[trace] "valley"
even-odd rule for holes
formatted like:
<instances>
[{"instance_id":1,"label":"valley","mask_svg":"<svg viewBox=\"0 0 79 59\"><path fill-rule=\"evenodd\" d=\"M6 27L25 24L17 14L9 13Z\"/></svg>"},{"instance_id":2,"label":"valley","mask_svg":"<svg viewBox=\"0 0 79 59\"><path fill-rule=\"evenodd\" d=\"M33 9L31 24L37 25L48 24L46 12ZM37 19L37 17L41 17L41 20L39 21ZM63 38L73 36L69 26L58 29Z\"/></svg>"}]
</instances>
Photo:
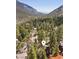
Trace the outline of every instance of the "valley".
<instances>
[{"instance_id":1,"label":"valley","mask_svg":"<svg viewBox=\"0 0 79 59\"><path fill-rule=\"evenodd\" d=\"M63 41L63 6L61 6L56 9L50 13L48 14L44 14L40 12L39 12L35 9L31 7L26 4L24 4L18 1L16 1L16 59L48 59L49 56L52 55L54 57L50 58L49 59L56 59L60 57L62 58L63 57L62 55L63 51L62 53L60 49L59 50L59 45L61 45L61 43L59 42ZM46 51L47 48L51 49ZM58 57L54 58L56 56ZM43 43L41 42L44 41ZM59 54L61 55L58 55Z\"/></svg>"}]
</instances>

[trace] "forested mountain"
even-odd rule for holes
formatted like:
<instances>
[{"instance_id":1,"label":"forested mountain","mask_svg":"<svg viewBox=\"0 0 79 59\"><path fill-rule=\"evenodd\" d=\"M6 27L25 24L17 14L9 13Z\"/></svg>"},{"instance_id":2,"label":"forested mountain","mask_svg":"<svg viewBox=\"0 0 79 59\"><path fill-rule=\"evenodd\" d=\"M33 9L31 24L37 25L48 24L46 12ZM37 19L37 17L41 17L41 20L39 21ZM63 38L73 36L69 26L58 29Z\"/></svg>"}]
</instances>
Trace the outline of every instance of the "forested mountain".
<instances>
[{"instance_id":1,"label":"forested mountain","mask_svg":"<svg viewBox=\"0 0 79 59\"><path fill-rule=\"evenodd\" d=\"M56 16L60 16L63 15L63 6L61 6L55 9L55 10L48 14L44 14L40 12L37 11L37 10L30 6L26 4L22 3L17 0L16 1L16 23L20 23L31 20L31 19L41 17L43 18L44 17Z\"/></svg>"},{"instance_id":2,"label":"forested mountain","mask_svg":"<svg viewBox=\"0 0 79 59\"><path fill-rule=\"evenodd\" d=\"M53 11L48 14L50 16L59 16L63 15L63 6L61 4L61 6L57 8Z\"/></svg>"},{"instance_id":3,"label":"forested mountain","mask_svg":"<svg viewBox=\"0 0 79 59\"><path fill-rule=\"evenodd\" d=\"M28 5L20 2L18 1L16 1L16 23L17 21L16 26L16 59L48 59L47 53L50 52L49 56L51 54L53 56L55 56L61 53L62 55L63 51L62 53L61 50L59 48L60 42L63 41L63 6L61 6L55 9L55 10L48 14L43 14L39 12L35 9ZM47 46L48 48L49 46L50 50L46 51ZM46 42L43 46L43 43L42 42Z\"/></svg>"},{"instance_id":4,"label":"forested mountain","mask_svg":"<svg viewBox=\"0 0 79 59\"><path fill-rule=\"evenodd\" d=\"M35 9L28 5L20 2L17 0L16 3L16 18L17 24L19 22L23 22L27 21L36 16L40 16L45 14L39 12Z\"/></svg>"}]
</instances>

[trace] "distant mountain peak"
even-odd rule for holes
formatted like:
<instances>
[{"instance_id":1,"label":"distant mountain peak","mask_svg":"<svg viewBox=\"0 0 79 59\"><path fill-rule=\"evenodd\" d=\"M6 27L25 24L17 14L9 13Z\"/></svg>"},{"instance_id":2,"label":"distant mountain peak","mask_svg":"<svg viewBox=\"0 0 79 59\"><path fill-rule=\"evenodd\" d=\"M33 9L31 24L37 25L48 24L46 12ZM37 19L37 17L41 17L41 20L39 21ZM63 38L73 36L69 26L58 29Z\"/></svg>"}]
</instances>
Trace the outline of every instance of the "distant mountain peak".
<instances>
[{"instance_id":1,"label":"distant mountain peak","mask_svg":"<svg viewBox=\"0 0 79 59\"><path fill-rule=\"evenodd\" d=\"M48 14L50 16L59 16L63 15L63 5L60 6Z\"/></svg>"},{"instance_id":2,"label":"distant mountain peak","mask_svg":"<svg viewBox=\"0 0 79 59\"><path fill-rule=\"evenodd\" d=\"M19 22L19 19L21 21L25 19L26 20L30 20L28 19L35 16L39 16L43 15L43 14L37 11L37 10L30 6L26 4L22 3L17 0L16 1L16 18Z\"/></svg>"},{"instance_id":3,"label":"distant mountain peak","mask_svg":"<svg viewBox=\"0 0 79 59\"><path fill-rule=\"evenodd\" d=\"M24 22L28 20L30 20L35 17L38 18L36 17L47 16L59 16L63 15L63 5L61 5L61 6L57 8L53 11L48 14L44 14L40 12L37 11L37 10L32 7L28 5L18 1L19 0L16 0L16 22L19 22L24 21Z\"/></svg>"}]
</instances>

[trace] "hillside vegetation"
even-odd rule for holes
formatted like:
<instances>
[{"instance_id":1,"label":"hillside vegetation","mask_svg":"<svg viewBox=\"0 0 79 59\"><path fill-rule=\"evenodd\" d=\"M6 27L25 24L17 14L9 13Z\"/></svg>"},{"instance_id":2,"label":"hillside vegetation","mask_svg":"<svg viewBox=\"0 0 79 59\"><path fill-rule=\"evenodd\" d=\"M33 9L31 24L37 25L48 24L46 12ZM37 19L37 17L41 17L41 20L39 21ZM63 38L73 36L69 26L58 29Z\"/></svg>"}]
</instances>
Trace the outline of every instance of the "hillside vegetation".
<instances>
[{"instance_id":1,"label":"hillside vegetation","mask_svg":"<svg viewBox=\"0 0 79 59\"><path fill-rule=\"evenodd\" d=\"M42 46L42 42L41 44L42 40L48 41L48 40L50 41L46 44L50 47L53 57L54 55L59 53L59 48L58 48L61 40L62 42L63 39L63 16L58 16L60 17L50 17L40 18L32 19L29 21L21 23L22 24L17 24L16 27L16 38L18 39L19 43L17 43L16 49L16 53L20 53L20 49L23 48L25 42L26 44L27 42L28 46L27 51L28 49L27 53L28 57L26 58L31 59L47 59L46 52L45 53L45 48L46 47ZM30 39L31 36L32 38L31 33L32 35L32 30L33 32L35 28L35 34L36 32L35 36L39 36L38 37L33 43Z\"/></svg>"}]
</instances>

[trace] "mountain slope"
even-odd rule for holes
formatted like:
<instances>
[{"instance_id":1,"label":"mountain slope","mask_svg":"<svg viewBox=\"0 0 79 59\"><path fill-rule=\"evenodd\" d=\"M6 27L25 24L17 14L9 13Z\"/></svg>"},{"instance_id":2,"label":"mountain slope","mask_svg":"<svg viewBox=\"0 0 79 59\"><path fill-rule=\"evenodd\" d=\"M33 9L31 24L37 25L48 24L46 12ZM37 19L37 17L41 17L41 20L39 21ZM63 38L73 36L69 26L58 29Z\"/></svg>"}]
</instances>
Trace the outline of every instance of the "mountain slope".
<instances>
[{"instance_id":1,"label":"mountain slope","mask_svg":"<svg viewBox=\"0 0 79 59\"><path fill-rule=\"evenodd\" d=\"M22 3L18 1L16 1L16 10L18 13L18 9L19 10L28 14L29 15L36 15L38 13L36 9L32 8L32 7L27 5L27 4Z\"/></svg>"},{"instance_id":2,"label":"mountain slope","mask_svg":"<svg viewBox=\"0 0 79 59\"><path fill-rule=\"evenodd\" d=\"M63 6L61 6L50 13L48 14L44 14L40 12L39 12L35 9L28 5L20 2L17 0L16 1L16 23L20 23L31 20L31 19L41 17L41 18L53 16L59 16L63 15Z\"/></svg>"},{"instance_id":3,"label":"mountain slope","mask_svg":"<svg viewBox=\"0 0 79 59\"><path fill-rule=\"evenodd\" d=\"M61 4L61 6L57 8L53 11L48 14L48 16L59 16L63 15L63 6Z\"/></svg>"},{"instance_id":4,"label":"mountain slope","mask_svg":"<svg viewBox=\"0 0 79 59\"><path fill-rule=\"evenodd\" d=\"M29 20L33 17L43 15L43 14L39 12L35 9L28 5L20 2L18 1L16 1L16 20L17 24L19 22L24 22Z\"/></svg>"}]
</instances>

